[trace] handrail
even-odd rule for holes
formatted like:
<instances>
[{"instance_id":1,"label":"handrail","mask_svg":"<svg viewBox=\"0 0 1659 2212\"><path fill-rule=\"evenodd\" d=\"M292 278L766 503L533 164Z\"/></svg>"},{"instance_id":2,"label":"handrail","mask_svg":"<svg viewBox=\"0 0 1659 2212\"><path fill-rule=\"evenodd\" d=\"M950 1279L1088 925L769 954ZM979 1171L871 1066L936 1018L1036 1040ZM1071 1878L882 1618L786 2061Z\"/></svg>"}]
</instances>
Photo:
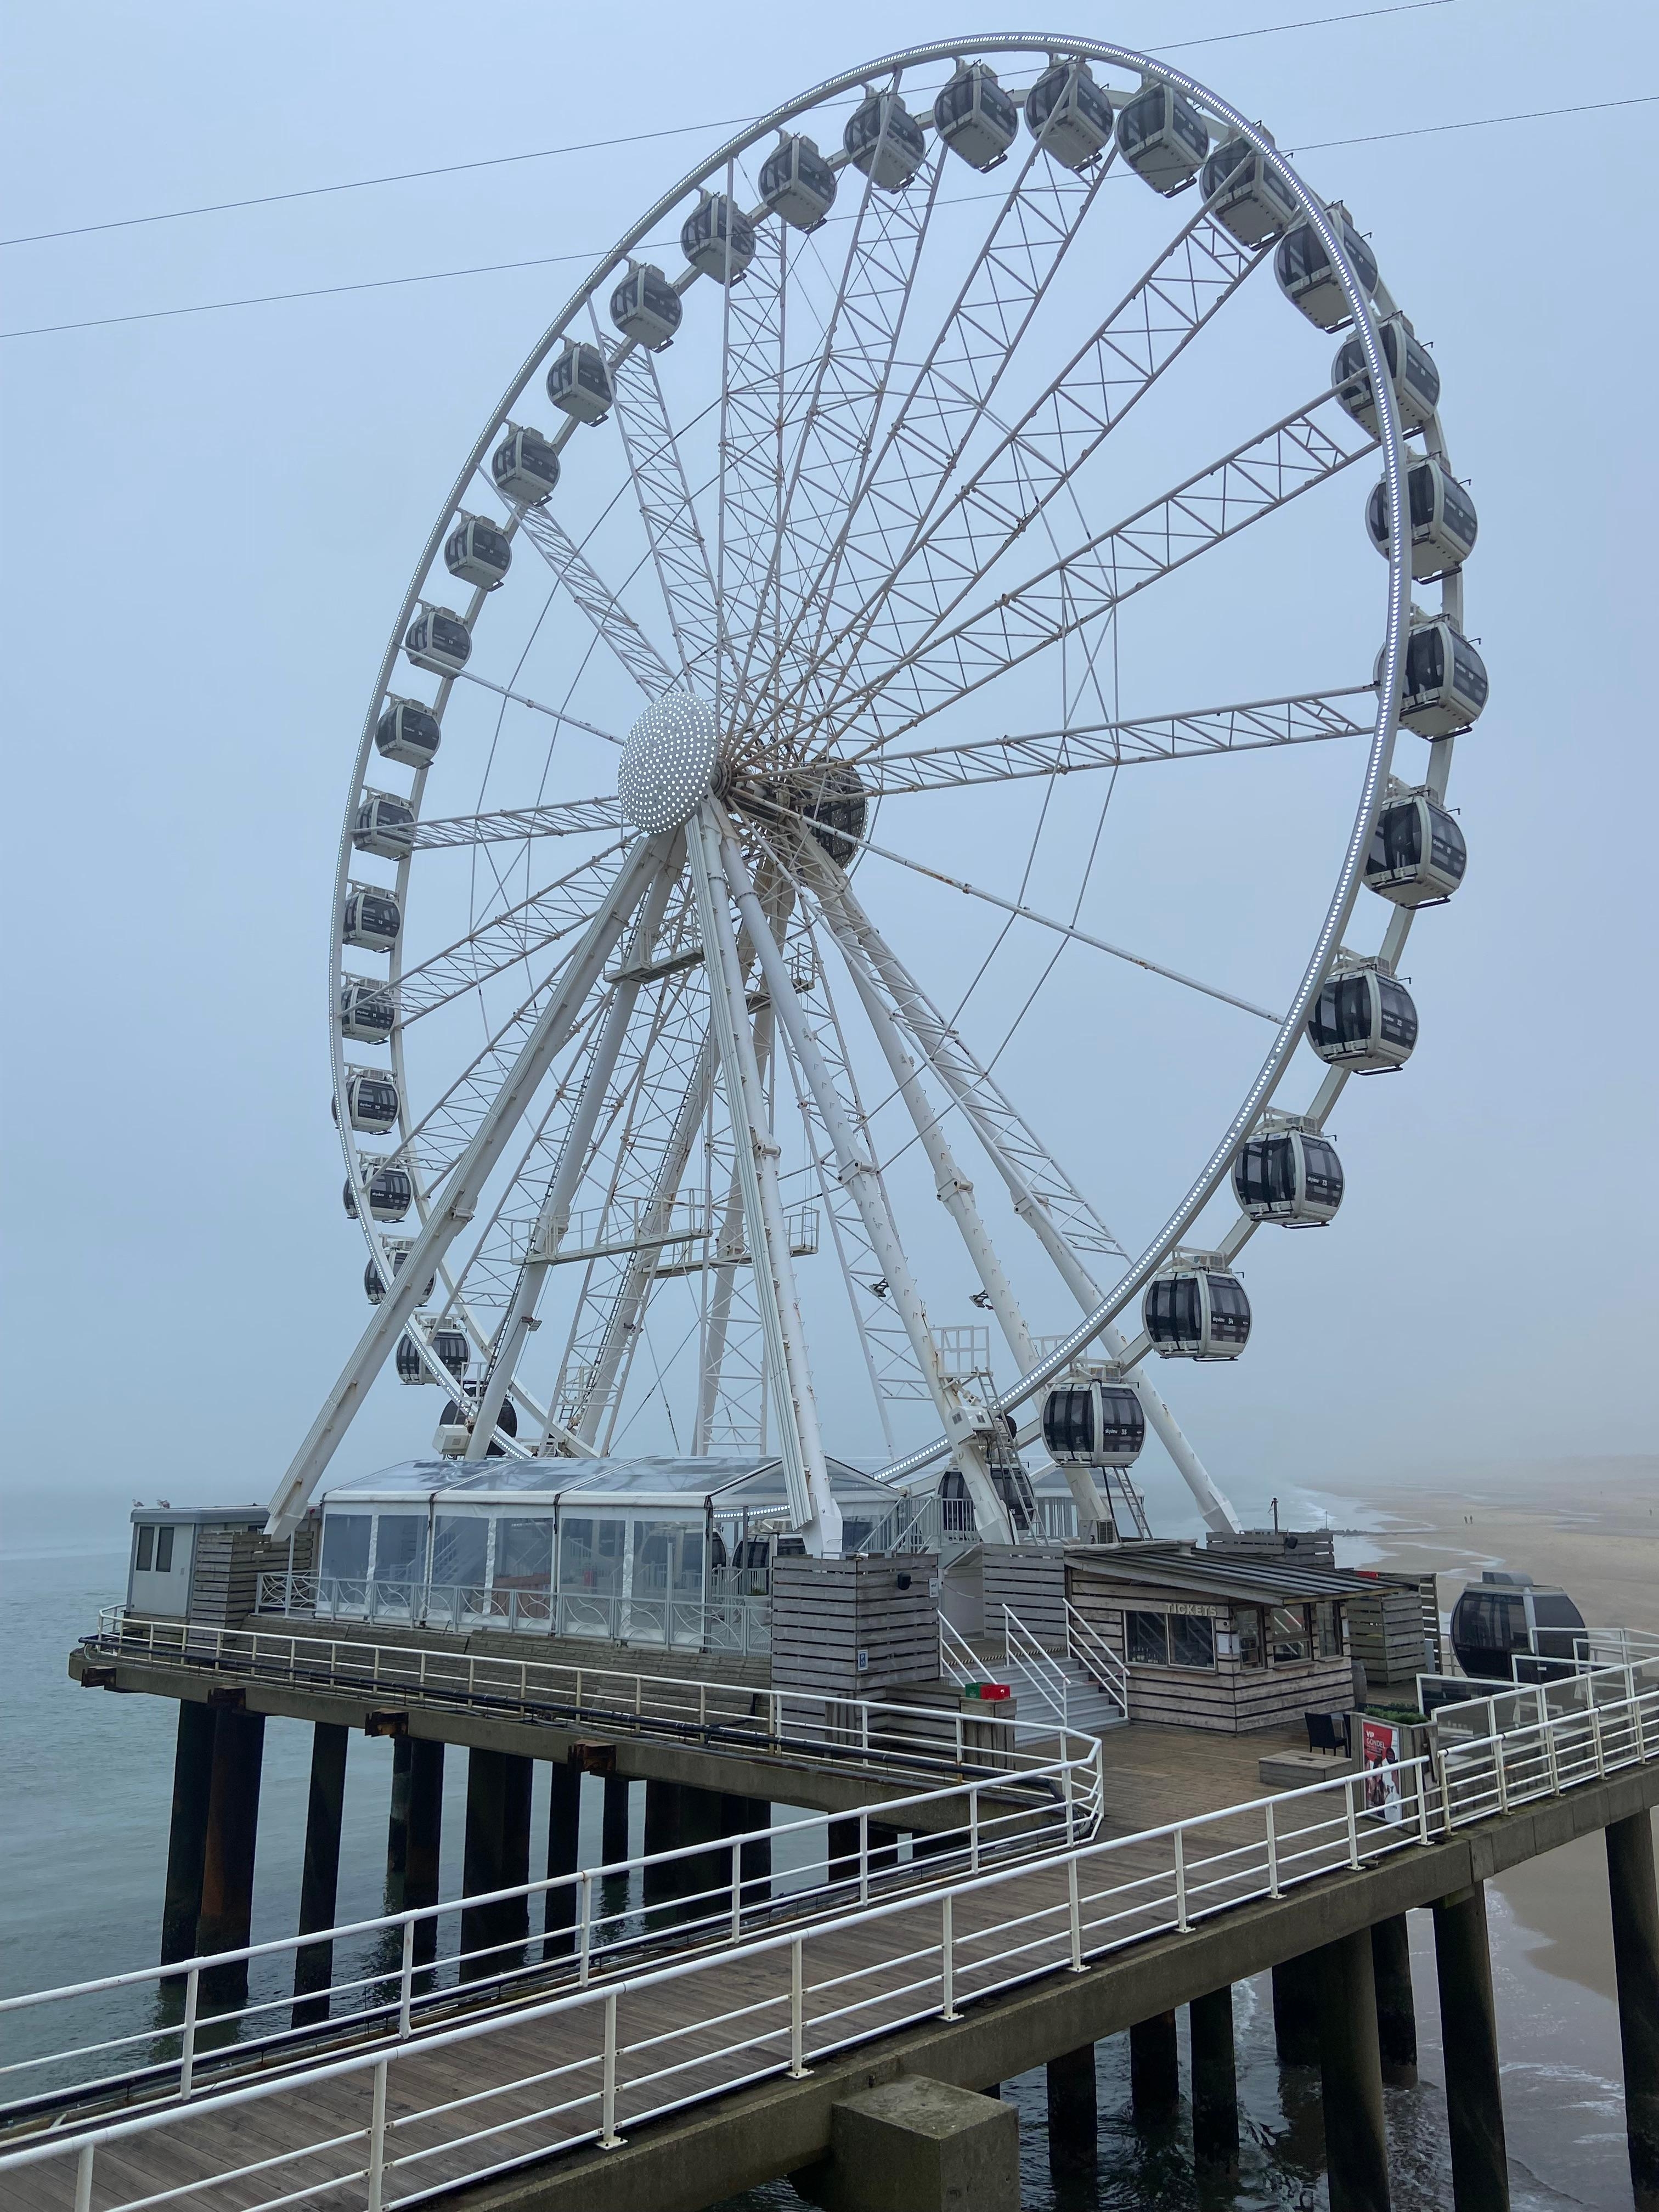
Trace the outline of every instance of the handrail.
<instances>
[{"instance_id":1,"label":"handrail","mask_svg":"<svg viewBox=\"0 0 1659 2212\"><path fill-rule=\"evenodd\" d=\"M1068 1652L1105 1693L1113 1698L1127 1719L1130 1677L1127 1668L1069 1598L1064 1600Z\"/></svg>"},{"instance_id":2,"label":"handrail","mask_svg":"<svg viewBox=\"0 0 1659 2212\"><path fill-rule=\"evenodd\" d=\"M941 1610L939 1618L940 1665L941 1676L960 1686L983 1678L983 1662L967 1641L948 1620Z\"/></svg>"},{"instance_id":3,"label":"handrail","mask_svg":"<svg viewBox=\"0 0 1659 2212\"><path fill-rule=\"evenodd\" d=\"M1017 1668L1036 1696L1046 1704L1062 1729L1069 1727L1068 1697L1070 1686L1063 1670L1006 1602L1003 1606L1005 1650L1011 1672Z\"/></svg>"},{"instance_id":4,"label":"handrail","mask_svg":"<svg viewBox=\"0 0 1659 2212\"><path fill-rule=\"evenodd\" d=\"M1067 1873L1063 1890L1027 1865L976 1875L924 1894L899 1894L799 1929L787 1929L404 2042L383 2041L352 2056L220 2092L204 2100L215 2119L245 2105L288 2098L299 2131L292 2149L191 2183L192 2203L208 2209L216 2186L246 2212L251 2177L270 2187L264 2212L293 2195L279 2169L305 2159L311 2191L371 2180L371 2203L434 2186L473 2182L589 2142L616 2143L622 2130L740 2086L774 2077L922 2020L957 2019L966 2006L1152 1937L1182 1934L1215 1915L1444 1838L1492 1808L1560 1793L1615 1769L1659 1757L1659 1687L1591 1701L1584 1711L1401 1762L1385 1776L1352 1773L1123 1837L1097 1839L1044 1862ZM0 2174L58 2160L76 2160L76 2203L89 2203L99 2150L193 2123L196 2107L178 2106L0 2152ZM387 2094L392 2069L531 2025L538 2027L537 2070L530 2082L509 2049L500 2083L456 2101L450 2069L422 2090L419 2076L400 2072L396 2099ZM906 1915L886 1953L854 1970L831 1947L853 1917L864 1933ZM323 2110L315 2086L355 2081L362 2084L363 2124L350 2127L333 2098ZM665 1993L689 1982L700 1992L688 2021L676 2021ZM133 2212L155 2192L144 2177L136 2195L106 2201L105 2212ZM576 2028L569 2045L556 2045L553 2021ZM485 2109L493 2097L507 2100L498 2121ZM538 2109L526 2112L525 2089L534 2086Z\"/></svg>"}]
</instances>

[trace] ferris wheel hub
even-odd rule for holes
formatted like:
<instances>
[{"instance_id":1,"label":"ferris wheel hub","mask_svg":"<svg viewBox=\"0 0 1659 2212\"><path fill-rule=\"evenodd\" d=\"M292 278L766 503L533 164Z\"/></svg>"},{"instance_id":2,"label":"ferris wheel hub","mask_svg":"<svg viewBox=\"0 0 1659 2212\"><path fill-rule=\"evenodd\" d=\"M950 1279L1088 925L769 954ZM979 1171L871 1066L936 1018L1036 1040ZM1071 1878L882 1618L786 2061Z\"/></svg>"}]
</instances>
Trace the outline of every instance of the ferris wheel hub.
<instances>
[{"instance_id":1,"label":"ferris wheel hub","mask_svg":"<svg viewBox=\"0 0 1659 2212\"><path fill-rule=\"evenodd\" d=\"M687 691L674 689L652 702L637 720L624 742L618 770L617 793L624 816L647 836L678 829L689 822L711 786L719 755L718 725L711 706Z\"/></svg>"}]
</instances>

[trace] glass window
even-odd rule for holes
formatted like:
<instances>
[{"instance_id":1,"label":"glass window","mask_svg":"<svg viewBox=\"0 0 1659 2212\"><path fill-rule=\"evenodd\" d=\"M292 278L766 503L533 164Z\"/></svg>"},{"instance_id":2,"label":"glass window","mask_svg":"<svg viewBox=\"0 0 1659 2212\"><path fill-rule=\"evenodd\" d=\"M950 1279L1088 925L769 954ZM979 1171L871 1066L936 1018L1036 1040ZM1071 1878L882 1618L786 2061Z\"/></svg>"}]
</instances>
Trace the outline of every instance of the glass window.
<instances>
[{"instance_id":1,"label":"glass window","mask_svg":"<svg viewBox=\"0 0 1659 2212\"><path fill-rule=\"evenodd\" d=\"M497 1589L548 1590L551 1579L553 1524L550 1517L501 1519L496 1525L496 1548L492 1586Z\"/></svg>"},{"instance_id":2,"label":"glass window","mask_svg":"<svg viewBox=\"0 0 1659 2212\"><path fill-rule=\"evenodd\" d=\"M1126 1648L1129 1664L1169 1665L1169 1637L1167 1616L1159 1612L1125 1611Z\"/></svg>"},{"instance_id":3,"label":"glass window","mask_svg":"<svg viewBox=\"0 0 1659 2212\"><path fill-rule=\"evenodd\" d=\"M1248 1297L1242 1285L1231 1277L1212 1274L1208 1277L1211 1302L1211 1336L1212 1342L1243 1344L1249 1338L1251 1316Z\"/></svg>"},{"instance_id":4,"label":"glass window","mask_svg":"<svg viewBox=\"0 0 1659 2212\"><path fill-rule=\"evenodd\" d=\"M425 1577L427 1529L426 1516L380 1514L377 1518L375 1540L374 1571L377 1580L409 1584L422 1583Z\"/></svg>"},{"instance_id":5,"label":"glass window","mask_svg":"<svg viewBox=\"0 0 1659 2212\"><path fill-rule=\"evenodd\" d=\"M166 1574L172 1571L175 1530L171 1525L159 1528L156 1535L155 1572Z\"/></svg>"},{"instance_id":6,"label":"glass window","mask_svg":"<svg viewBox=\"0 0 1659 2212\"><path fill-rule=\"evenodd\" d=\"M1234 1613L1234 1627L1239 1641L1239 1662L1245 1667L1258 1668L1264 1664L1263 1616L1258 1608L1243 1608Z\"/></svg>"},{"instance_id":7,"label":"glass window","mask_svg":"<svg viewBox=\"0 0 1659 2212\"><path fill-rule=\"evenodd\" d=\"M139 1571L152 1571L155 1549L155 1528L150 1526L143 1526L137 1531L136 1565Z\"/></svg>"},{"instance_id":8,"label":"glass window","mask_svg":"<svg viewBox=\"0 0 1659 2212\"><path fill-rule=\"evenodd\" d=\"M1212 1668L1215 1662L1213 1621L1206 1617L1177 1614L1170 1616L1170 1664L1178 1668Z\"/></svg>"},{"instance_id":9,"label":"glass window","mask_svg":"<svg viewBox=\"0 0 1659 2212\"><path fill-rule=\"evenodd\" d=\"M436 1518L433 1552L432 1582L440 1588L482 1589L485 1583L488 1521L481 1516L440 1516Z\"/></svg>"},{"instance_id":10,"label":"glass window","mask_svg":"<svg viewBox=\"0 0 1659 2212\"><path fill-rule=\"evenodd\" d=\"M1322 1658L1340 1657L1342 1650L1340 1610L1335 1603L1325 1602L1316 1607L1319 1654Z\"/></svg>"},{"instance_id":11,"label":"glass window","mask_svg":"<svg viewBox=\"0 0 1659 2212\"><path fill-rule=\"evenodd\" d=\"M562 1590L597 1592L611 1595L621 1594L625 1527L621 1519L568 1516L562 1520L560 1545L559 1584Z\"/></svg>"},{"instance_id":12,"label":"glass window","mask_svg":"<svg viewBox=\"0 0 1659 2212\"><path fill-rule=\"evenodd\" d=\"M1268 1615L1267 1633L1273 1664L1304 1662L1312 1656L1310 1608L1304 1607L1273 1607Z\"/></svg>"},{"instance_id":13,"label":"glass window","mask_svg":"<svg viewBox=\"0 0 1659 2212\"><path fill-rule=\"evenodd\" d=\"M635 1521L632 1594L642 1596L672 1595L678 1597L698 1597L702 1591L703 1529L678 1521Z\"/></svg>"},{"instance_id":14,"label":"glass window","mask_svg":"<svg viewBox=\"0 0 1659 2212\"><path fill-rule=\"evenodd\" d=\"M356 1578L367 1576L372 1523L370 1516L326 1512L325 1516L321 1572L325 1578Z\"/></svg>"}]
</instances>

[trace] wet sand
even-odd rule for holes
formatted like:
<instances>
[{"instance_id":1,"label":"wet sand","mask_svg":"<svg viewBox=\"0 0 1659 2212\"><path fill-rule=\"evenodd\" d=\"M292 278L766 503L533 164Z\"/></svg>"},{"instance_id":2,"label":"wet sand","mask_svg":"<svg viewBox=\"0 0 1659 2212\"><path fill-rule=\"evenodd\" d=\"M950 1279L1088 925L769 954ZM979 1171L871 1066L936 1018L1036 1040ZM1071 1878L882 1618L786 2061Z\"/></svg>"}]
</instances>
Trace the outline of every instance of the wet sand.
<instances>
[{"instance_id":1,"label":"wet sand","mask_svg":"<svg viewBox=\"0 0 1659 2212\"><path fill-rule=\"evenodd\" d=\"M1616 1626L1659 1632L1659 1455L1425 1469L1380 1484L1329 1476L1324 1487L1368 1509L1363 1518L1380 1524L1367 1543L1366 1563L1403 1571L1437 1573L1443 1616L1463 1586L1486 1568L1508 1568L1565 1588L1591 1626ZM1615 1990L1604 1852L1599 1838L1589 1838L1517 1869L1498 1883L1520 1929L1528 1932L1528 1964L1609 1998Z\"/></svg>"}]
</instances>

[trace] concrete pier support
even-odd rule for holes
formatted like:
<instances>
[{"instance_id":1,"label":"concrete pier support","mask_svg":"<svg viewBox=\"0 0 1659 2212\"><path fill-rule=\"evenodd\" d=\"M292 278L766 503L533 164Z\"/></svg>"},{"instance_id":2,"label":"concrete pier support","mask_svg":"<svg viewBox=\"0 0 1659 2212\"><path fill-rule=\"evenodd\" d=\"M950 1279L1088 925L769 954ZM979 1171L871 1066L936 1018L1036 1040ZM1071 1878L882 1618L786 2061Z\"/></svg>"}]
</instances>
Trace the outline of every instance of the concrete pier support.
<instances>
[{"instance_id":1,"label":"concrete pier support","mask_svg":"<svg viewBox=\"0 0 1659 2212\"><path fill-rule=\"evenodd\" d=\"M859 1863L860 1824L856 1817L831 1820L827 1825L826 1857L827 1861L827 1880L831 1882L856 1881Z\"/></svg>"},{"instance_id":2,"label":"concrete pier support","mask_svg":"<svg viewBox=\"0 0 1659 2212\"><path fill-rule=\"evenodd\" d=\"M406 1887L410 1813L415 1740L406 1735L393 1740L393 1765L388 1820L384 1908L390 1914L407 1909Z\"/></svg>"},{"instance_id":3,"label":"concrete pier support","mask_svg":"<svg viewBox=\"0 0 1659 2212\"><path fill-rule=\"evenodd\" d=\"M473 1748L469 1753L467 1803L464 1850L464 1894L469 1895L528 1882L531 1802L533 1762L527 1758ZM528 1900L519 1899L462 1911L460 1946L464 1954L484 1954L462 1959L461 1972L465 1978L485 1978L512 1972L524 1962L520 1946L528 1932Z\"/></svg>"},{"instance_id":4,"label":"concrete pier support","mask_svg":"<svg viewBox=\"0 0 1659 2212\"><path fill-rule=\"evenodd\" d=\"M1406 1916L1401 1913L1374 1923L1370 1930L1378 2022L1379 2045L1382 2078L1386 2086L1413 2087L1418 2080L1416 2021L1411 1966L1409 1931Z\"/></svg>"},{"instance_id":5,"label":"concrete pier support","mask_svg":"<svg viewBox=\"0 0 1659 2212\"><path fill-rule=\"evenodd\" d=\"M197 1944L198 1954L241 1948L249 1942L265 1721L263 1715L252 1715L226 1707L217 1711ZM246 2002L248 1980L246 1961L210 1971L203 1978L204 2000L216 2007L234 2007Z\"/></svg>"},{"instance_id":6,"label":"concrete pier support","mask_svg":"<svg viewBox=\"0 0 1659 2212\"><path fill-rule=\"evenodd\" d=\"M349 1733L344 1724L319 1722L313 1727L298 1929L301 1936L331 1928L336 1921L342 1823ZM317 2024L328 2017L328 2000L312 1993L326 1990L331 1979L332 1945L326 1941L299 1948L295 1957L293 2026Z\"/></svg>"},{"instance_id":7,"label":"concrete pier support","mask_svg":"<svg viewBox=\"0 0 1659 2212\"><path fill-rule=\"evenodd\" d=\"M906 2077L860 2093L832 2108L830 2156L793 2178L801 2193L829 2212L1019 2212L1018 2118L1012 2106L968 2090L921 2077Z\"/></svg>"},{"instance_id":8,"label":"concrete pier support","mask_svg":"<svg viewBox=\"0 0 1659 2212\"><path fill-rule=\"evenodd\" d=\"M550 1764L550 1792L545 1872L550 1879L574 1874L579 1863L579 1838L582 1777L580 1770L569 1765ZM578 1909L578 1887L574 1883L546 1892L544 1925L547 1938L544 1955L551 1958L571 1949Z\"/></svg>"},{"instance_id":9,"label":"concrete pier support","mask_svg":"<svg viewBox=\"0 0 1659 2212\"><path fill-rule=\"evenodd\" d=\"M1434 1905L1433 1916L1455 2212L1508 2212L1510 2198L1495 2016L1483 1885L1477 1884Z\"/></svg>"},{"instance_id":10,"label":"concrete pier support","mask_svg":"<svg viewBox=\"0 0 1659 2212\"><path fill-rule=\"evenodd\" d=\"M1656 1895L1652 1816L1644 1812L1611 1825L1605 1830L1625 2081L1626 2118L1635 2212L1659 2212L1659 1899Z\"/></svg>"},{"instance_id":11,"label":"concrete pier support","mask_svg":"<svg viewBox=\"0 0 1659 2212\"><path fill-rule=\"evenodd\" d=\"M1237 2100L1232 1991L1231 1984L1192 2001L1188 2008L1191 2043L1193 2126L1195 2166L1201 2179L1236 2182L1238 2177L1240 2136Z\"/></svg>"},{"instance_id":12,"label":"concrete pier support","mask_svg":"<svg viewBox=\"0 0 1659 2212\"><path fill-rule=\"evenodd\" d=\"M1176 2014L1172 2009L1134 2024L1130 2030L1132 2106L1135 2118L1144 2124L1165 2124L1178 2112L1180 2095L1179 2062Z\"/></svg>"},{"instance_id":13,"label":"concrete pier support","mask_svg":"<svg viewBox=\"0 0 1659 2212\"><path fill-rule=\"evenodd\" d=\"M604 1777L601 1831L601 1857L605 1864L620 1861L629 1856L630 1784L626 1778L612 1775Z\"/></svg>"},{"instance_id":14,"label":"concrete pier support","mask_svg":"<svg viewBox=\"0 0 1659 2212\"><path fill-rule=\"evenodd\" d=\"M443 1742L411 1739L409 1771L406 1848L401 1910L410 1910L435 1905L439 1900L445 1753ZM416 1962L428 1964L435 1957L438 1924L434 1917L416 1923L414 1954Z\"/></svg>"},{"instance_id":15,"label":"concrete pier support","mask_svg":"<svg viewBox=\"0 0 1659 2212\"><path fill-rule=\"evenodd\" d=\"M743 1904L745 1911L763 1905L769 1896L772 1855L769 1840L761 1839L743 1844L739 1852L739 1875L743 1888ZM768 1801L730 1795L721 1796L721 1834L727 1838L743 1836L771 1825L771 1806Z\"/></svg>"},{"instance_id":16,"label":"concrete pier support","mask_svg":"<svg viewBox=\"0 0 1659 2212\"><path fill-rule=\"evenodd\" d=\"M1275 2048L1282 2065L1317 2065L1319 2057L1320 1979L1316 1954L1305 1954L1273 1966L1272 1975Z\"/></svg>"},{"instance_id":17,"label":"concrete pier support","mask_svg":"<svg viewBox=\"0 0 1659 2212\"><path fill-rule=\"evenodd\" d=\"M1095 2045L1091 2042L1048 2063L1046 2072L1050 2167L1073 2172L1094 2166L1097 2154L1098 2128Z\"/></svg>"},{"instance_id":18,"label":"concrete pier support","mask_svg":"<svg viewBox=\"0 0 1659 2212\"><path fill-rule=\"evenodd\" d=\"M1325 2117L1330 2212L1388 2212L1390 2203L1374 1972L1370 1932L1363 1929L1318 1951L1320 2058Z\"/></svg>"},{"instance_id":19,"label":"concrete pier support","mask_svg":"<svg viewBox=\"0 0 1659 2212\"><path fill-rule=\"evenodd\" d=\"M164 1965L194 1956L201 1906L216 1711L205 1705L181 1700L179 1709L167 1863L165 1882L160 1960Z\"/></svg>"}]
</instances>

